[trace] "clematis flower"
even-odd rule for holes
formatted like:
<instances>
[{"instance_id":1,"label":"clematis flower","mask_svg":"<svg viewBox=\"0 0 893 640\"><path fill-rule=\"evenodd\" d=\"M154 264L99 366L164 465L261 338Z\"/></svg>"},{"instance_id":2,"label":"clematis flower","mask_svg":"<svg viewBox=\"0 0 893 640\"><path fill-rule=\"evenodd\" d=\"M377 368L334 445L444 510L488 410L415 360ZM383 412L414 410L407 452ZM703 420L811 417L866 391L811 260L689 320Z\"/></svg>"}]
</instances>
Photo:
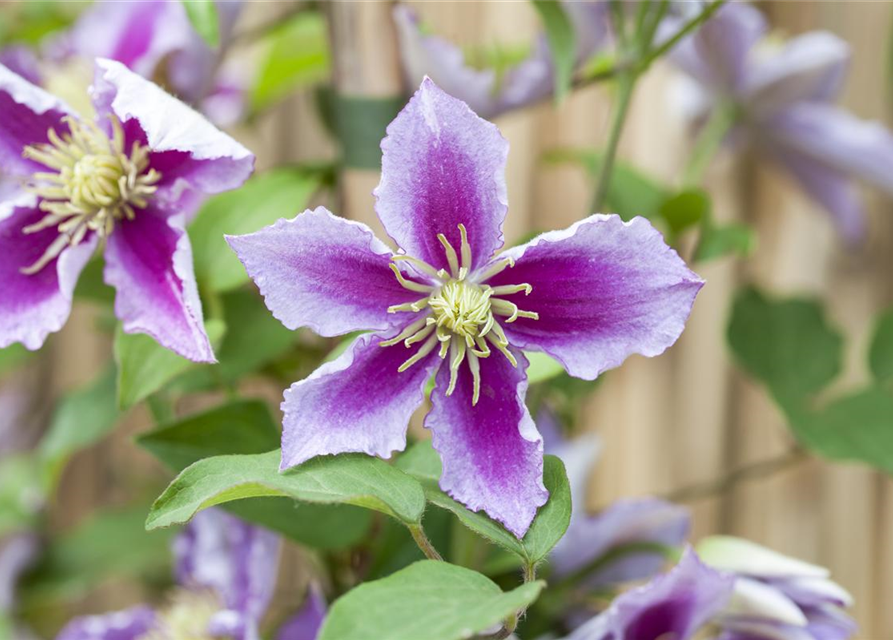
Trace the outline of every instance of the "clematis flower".
<instances>
[{"instance_id":1,"label":"clematis flower","mask_svg":"<svg viewBox=\"0 0 893 640\"><path fill-rule=\"evenodd\" d=\"M689 547L675 568L645 585L626 592L615 599L607 610L573 632L566 640L689 640L724 607L731 597L735 578L711 569L700 561Z\"/></svg>"},{"instance_id":2,"label":"clematis flower","mask_svg":"<svg viewBox=\"0 0 893 640\"><path fill-rule=\"evenodd\" d=\"M79 274L97 247L104 246L106 282L116 289L115 311L127 333L148 333L162 345L193 361L214 362L214 356L204 326L185 224L204 196L239 187L253 170L253 155L194 111L115 61L98 60L92 94L97 121L83 120L58 99L0 65L0 172L23 185L0 200L0 275L5 291L0 303L0 348L19 341L30 349L40 348L49 333L60 330L70 313L72 293Z\"/></svg>"},{"instance_id":3,"label":"clematis flower","mask_svg":"<svg viewBox=\"0 0 893 640\"><path fill-rule=\"evenodd\" d=\"M465 102L481 117L488 118L528 105L551 95L554 87L554 69L551 51L543 33L536 40L532 52L525 58L499 73L496 69L477 69L468 65L461 49L446 39L423 33L417 14L406 5L396 5L393 14L398 33L402 63L408 86L418 86L427 75L447 92ZM608 24L607 2L600 1L568 1L561 3L574 28L577 46L576 62L579 67L589 60L607 42Z\"/></svg>"},{"instance_id":4,"label":"clematis flower","mask_svg":"<svg viewBox=\"0 0 893 640\"><path fill-rule=\"evenodd\" d=\"M256 233L228 238L274 315L289 328L308 327L327 337L363 330L372 332L358 338L344 354L285 391L281 468L287 469L319 455L358 452L384 457L404 448L409 417L424 400L426 383L434 375L433 408L425 420L443 464L441 488L473 510L484 510L520 537L548 496L542 481L542 440L525 405L527 361L521 349L542 350L559 360L572 376L592 379L634 353L656 356L678 339L701 283L644 218L625 224L616 216L593 215L564 231L545 233L529 243L497 254L503 242L502 226L507 208L504 174L508 146L497 130L428 79L388 128L383 148L382 178L375 192L378 217L402 253L392 253L365 225L337 218L322 207L274 224Z\"/></svg>"},{"instance_id":5,"label":"clematis flower","mask_svg":"<svg viewBox=\"0 0 893 640\"><path fill-rule=\"evenodd\" d=\"M547 408L537 413L537 425L543 437L545 453L557 455L565 464L571 490L572 514L567 531L550 554L550 565L558 578L584 571L598 563L588 574L581 576L584 583L593 590L632 581L650 578L661 570L665 561L662 549L680 547L689 536L691 516L686 508L655 498L619 499L597 514L588 513L586 498L589 476L600 452L600 443L595 434L589 434L570 440L564 438L555 416Z\"/></svg>"},{"instance_id":6,"label":"clematis flower","mask_svg":"<svg viewBox=\"0 0 893 640\"><path fill-rule=\"evenodd\" d=\"M856 633L856 624L843 610L852 604L852 597L840 586L831 580L827 569L788 557L746 540L724 536L717 536L703 539L697 546L703 560L711 566L736 575L734 596L717 620L725 629L721 640L775 640L782 637L788 640L846 640Z\"/></svg>"},{"instance_id":7,"label":"clematis flower","mask_svg":"<svg viewBox=\"0 0 893 640\"><path fill-rule=\"evenodd\" d=\"M220 46L213 50L192 27L182 3L165 0L134 0L123 2L103 0L95 3L82 13L71 29L55 39L47 48L51 58L58 62L79 58L90 60L104 58L116 60L146 78L158 81L185 102L199 109L214 122L223 125L230 124L238 119L245 107L245 87L232 67L221 63L223 55L232 39L234 27L242 9L242 2L238 0L219 0L215 2L219 18Z\"/></svg>"},{"instance_id":8,"label":"clematis flower","mask_svg":"<svg viewBox=\"0 0 893 640\"><path fill-rule=\"evenodd\" d=\"M893 135L880 123L861 120L833 104L841 89L850 53L846 42L828 32L812 32L793 38L779 48L761 47L766 30L764 18L757 9L742 3L730 3L722 8L691 36L672 51L670 58L698 84L695 113L702 118L713 109L731 107L737 110L737 125L729 134L729 140L749 142L758 152L787 170L809 196L829 212L842 235L855 241L864 235L864 218L861 202L852 179L863 180L889 194L893 194L893 174L886 169L893 164Z\"/></svg>"},{"instance_id":9,"label":"clematis flower","mask_svg":"<svg viewBox=\"0 0 893 640\"><path fill-rule=\"evenodd\" d=\"M199 640L224 637L234 640L260 640L258 624L268 608L275 586L281 540L277 535L250 525L220 510L210 509L198 514L174 543L178 588L170 595L167 606L157 609L142 605L109 614L79 617L71 621L58 636L56 640Z\"/></svg>"}]
</instances>

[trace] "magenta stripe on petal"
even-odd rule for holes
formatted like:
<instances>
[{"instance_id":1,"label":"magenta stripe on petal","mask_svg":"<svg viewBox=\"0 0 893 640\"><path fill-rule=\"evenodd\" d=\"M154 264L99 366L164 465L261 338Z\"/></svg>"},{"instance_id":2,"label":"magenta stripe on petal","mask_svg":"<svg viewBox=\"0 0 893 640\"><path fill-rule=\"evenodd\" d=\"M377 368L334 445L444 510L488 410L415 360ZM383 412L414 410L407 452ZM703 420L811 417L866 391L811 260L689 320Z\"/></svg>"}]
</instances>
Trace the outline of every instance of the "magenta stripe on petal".
<instances>
[{"instance_id":1,"label":"magenta stripe on petal","mask_svg":"<svg viewBox=\"0 0 893 640\"><path fill-rule=\"evenodd\" d=\"M115 313L122 321L126 333L147 333L163 346L191 360L199 362L216 362L203 322L202 309L195 280L190 241L184 229L182 216L167 217L156 209L138 210L134 220L121 222L109 237L105 254L106 260L105 281L116 289Z\"/></svg>"},{"instance_id":2,"label":"magenta stripe on petal","mask_svg":"<svg viewBox=\"0 0 893 640\"><path fill-rule=\"evenodd\" d=\"M480 359L481 388L479 402L472 406L473 390L472 376L466 364L462 364L455 392L450 396L444 395L450 380L450 367L442 367L438 373L432 399L433 408L425 420L425 426L433 431L433 444L443 460L443 472L440 483L442 489L474 511L483 510L491 517L503 523L509 531L520 537L526 533L539 507L545 503L549 495L543 483L543 449L542 440L524 402L527 386L526 374L527 362L522 354L517 353L518 367L514 369L508 359L494 350L489 357Z\"/></svg>"},{"instance_id":3,"label":"magenta stripe on petal","mask_svg":"<svg viewBox=\"0 0 893 640\"><path fill-rule=\"evenodd\" d=\"M400 285L390 267L392 252L363 224L336 217L323 207L304 212L291 220L281 220L257 232L241 236L228 236L227 240L260 290L274 316L289 328L310 327L318 334L329 337L360 330L386 330L401 318L387 312L389 306L419 300L424 294L409 291Z\"/></svg>"},{"instance_id":4,"label":"magenta stripe on petal","mask_svg":"<svg viewBox=\"0 0 893 640\"><path fill-rule=\"evenodd\" d=\"M603 371L618 366L632 353L657 356L674 343L681 333L703 281L689 269L647 220L639 217L626 224L617 215L594 215L565 230L546 233L525 245L511 249L504 254L515 258L517 264L489 280L491 285L527 283L533 286L531 295L521 293L506 297L522 309L539 313L539 320L523 318L503 325L511 343L519 347L545 351L563 363L568 372L575 377L594 379Z\"/></svg>"},{"instance_id":5,"label":"magenta stripe on petal","mask_svg":"<svg viewBox=\"0 0 893 640\"><path fill-rule=\"evenodd\" d=\"M393 452L405 449L408 422L414 411L424 401L426 384L433 370L441 363L436 350L402 373L397 368L417 351L418 345L408 349L402 344L386 347L379 346L384 337L378 334L366 334L358 338L345 353L335 360L323 365L307 378L294 384L285 393L283 404L282 469L290 468L316 456L356 451L388 459Z\"/></svg>"},{"instance_id":6,"label":"magenta stripe on petal","mask_svg":"<svg viewBox=\"0 0 893 640\"><path fill-rule=\"evenodd\" d=\"M436 235L442 232L458 252L461 240L458 224L464 224L467 230L475 267L484 264L503 243L502 225L507 211L507 198L504 174L509 145L494 125L481 119L464 102L447 95L427 77L406 107L388 127L387 136L381 143L383 153L381 182L375 191L377 212L387 232L406 253L439 268L447 266L444 250Z\"/></svg>"},{"instance_id":7,"label":"magenta stripe on petal","mask_svg":"<svg viewBox=\"0 0 893 640\"><path fill-rule=\"evenodd\" d=\"M0 348L19 342L31 350L40 348L48 335L61 329L70 314L73 291L79 274L93 253L97 243L96 237L89 237L79 245L65 250L36 274L25 275L20 270L35 263L58 237L56 229L47 229L31 234L24 234L22 229L41 220L47 214L32 208L15 208L9 216L0 220L0 280L3 292L0 296Z\"/></svg>"}]
</instances>

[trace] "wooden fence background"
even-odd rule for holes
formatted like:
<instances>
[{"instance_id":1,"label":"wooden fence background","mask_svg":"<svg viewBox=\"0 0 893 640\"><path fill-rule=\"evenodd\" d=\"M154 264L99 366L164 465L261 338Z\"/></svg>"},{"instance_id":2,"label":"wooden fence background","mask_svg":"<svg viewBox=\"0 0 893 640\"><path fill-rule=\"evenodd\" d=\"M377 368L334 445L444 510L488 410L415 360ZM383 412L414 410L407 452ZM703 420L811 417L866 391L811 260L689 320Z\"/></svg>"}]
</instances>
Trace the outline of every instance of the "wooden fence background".
<instances>
[{"instance_id":1,"label":"wooden fence background","mask_svg":"<svg viewBox=\"0 0 893 640\"><path fill-rule=\"evenodd\" d=\"M632 358L599 387L583 408L586 424L604 438L604 454L592 478L592 506L601 506L620 496L661 494L714 478L747 463L778 455L791 444L782 417L762 390L733 370L723 338L732 294L740 282L753 282L773 292L815 294L827 301L834 323L845 331L849 351L843 385L855 384L865 377L865 354L872 316L893 300L890 272L893 262L893 206L870 193L872 234L867 245L855 252L840 245L827 219L788 180L752 159L718 158L707 179L720 218L745 220L758 228L759 248L747 261L728 259L697 268L707 281L682 340L664 356L656 359ZM738 485L734 490L694 502L695 537L714 532L734 533L832 569L835 578L854 594L861 638L893 638L893 486L887 478L863 468L810 461L768 478ZM599 146L605 139L611 89L601 86L579 91L557 110L551 104L503 116L496 121L511 144L508 172L510 242L533 229L561 228L586 215L592 188L580 168L543 166L540 155L557 146ZM802 1L762 3L774 27L791 34L823 27L851 42L854 58L842 102L860 116L890 120L888 47L893 6L890 2ZM400 82L385 2L340 2L329 5L335 37L346 44L335 48L336 84L342 92L388 96ZM98 504L114 504L133 487L121 479L159 469L130 443L131 434L150 425L148 415L137 409L120 432L95 449L80 455L69 468L51 518L60 527L74 522ZM677 76L662 62L640 83L622 142L622 157L667 180L678 179L690 140L672 98ZM483 2L414 2L428 25L460 44L520 41L536 32L537 20L528 2L495 1ZM294 96L263 121L258 130L241 136L257 152L260 167L334 154L315 120L310 96ZM110 354L109 342L93 332L94 311L80 307L43 361L45 398L82 383L99 370ZM371 222L376 174L356 171L346 177L341 212ZM287 6L282 2L268 2L249 5L245 22L262 22ZM128 591L98 594L86 606L95 612L130 600Z\"/></svg>"}]
</instances>

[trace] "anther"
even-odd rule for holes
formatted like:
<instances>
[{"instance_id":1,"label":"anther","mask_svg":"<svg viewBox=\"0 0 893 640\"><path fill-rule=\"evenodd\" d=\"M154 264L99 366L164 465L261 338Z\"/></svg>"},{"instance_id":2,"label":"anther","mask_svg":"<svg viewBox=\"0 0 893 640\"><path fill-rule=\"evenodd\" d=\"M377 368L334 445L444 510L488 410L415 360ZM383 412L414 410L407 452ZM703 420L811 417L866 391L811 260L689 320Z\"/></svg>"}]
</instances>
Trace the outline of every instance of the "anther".
<instances>
[{"instance_id":1,"label":"anther","mask_svg":"<svg viewBox=\"0 0 893 640\"><path fill-rule=\"evenodd\" d=\"M399 283L405 288L412 291L423 293L429 293L434 291L434 286L426 285L412 281L406 280L399 268L396 264L391 263L389 266L395 274Z\"/></svg>"},{"instance_id":2,"label":"anther","mask_svg":"<svg viewBox=\"0 0 893 640\"><path fill-rule=\"evenodd\" d=\"M436 236L443 246L452 276L458 278L459 272L459 266L458 257L454 248L444 234L441 233Z\"/></svg>"}]
</instances>

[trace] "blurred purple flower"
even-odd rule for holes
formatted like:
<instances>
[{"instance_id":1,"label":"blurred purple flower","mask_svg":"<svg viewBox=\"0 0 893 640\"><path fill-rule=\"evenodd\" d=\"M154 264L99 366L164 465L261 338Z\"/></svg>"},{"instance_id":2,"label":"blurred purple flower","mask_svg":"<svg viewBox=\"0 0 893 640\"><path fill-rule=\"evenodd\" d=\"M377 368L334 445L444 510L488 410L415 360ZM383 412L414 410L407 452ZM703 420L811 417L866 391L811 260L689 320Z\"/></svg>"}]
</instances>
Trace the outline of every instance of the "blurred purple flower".
<instances>
[{"instance_id":1,"label":"blurred purple flower","mask_svg":"<svg viewBox=\"0 0 893 640\"><path fill-rule=\"evenodd\" d=\"M220 46L213 50L192 27L182 3L165 0L130 0L126 2L100 0L87 9L69 31L56 38L47 48L51 58L60 61L76 55L89 60L100 58L115 59L142 76L160 83L185 102L198 108L217 124L226 125L236 121L243 112L246 104L244 84L231 68L221 67L223 55L231 41L235 25L242 8L242 0L216 0L220 23Z\"/></svg>"},{"instance_id":2,"label":"blurred purple flower","mask_svg":"<svg viewBox=\"0 0 893 640\"><path fill-rule=\"evenodd\" d=\"M176 575L180 588L172 594L169 606L155 610L143 605L115 613L75 618L58 635L56 640L120 640L223 637L239 640L259 640L259 624L269 605L277 579L280 538L274 534L244 522L219 510L212 509L199 513L175 541ZM301 627L294 621L286 623L297 635L281 637L291 640L313 640L320 619L307 611L324 611L324 605L318 595L311 596L300 615ZM298 630L313 629L313 635L297 636Z\"/></svg>"},{"instance_id":3,"label":"blurred purple flower","mask_svg":"<svg viewBox=\"0 0 893 640\"><path fill-rule=\"evenodd\" d=\"M495 69L477 69L468 65L461 49L444 38L424 33L415 12L405 5L397 5L394 10L405 77L409 86L418 86L427 75L448 93L468 104L480 117L490 119L502 113L525 106L549 96L553 92L554 78L552 55L544 34L538 37L531 53L523 60L509 67L502 75ZM588 61L606 43L608 32L607 3L602 0L567 1L561 4L571 20L575 30L577 49L576 59L578 66Z\"/></svg>"},{"instance_id":4,"label":"blurred purple flower","mask_svg":"<svg viewBox=\"0 0 893 640\"><path fill-rule=\"evenodd\" d=\"M667 573L657 577L647 584L624 593L615 599L609 608L573 632L566 640L688 640L726 605L732 594L734 577L717 572L703 564L691 549L687 549L678 565Z\"/></svg>"},{"instance_id":5,"label":"blurred purple flower","mask_svg":"<svg viewBox=\"0 0 893 640\"><path fill-rule=\"evenodd\" d=\"M520 537L549 495L543 485L542 440L525 405L527 361L520 349L544 350L562 363L571 375L592 380L633 353L657 356L680 336L701 282L645 219L624 223L616 216L593 215L565 230L543 234L529 243L497 254L503 242L502 224L507 210L504 170L509 147L495 126L477 117L466 104L444 93L429 78L388 128L383 148L382 179L375 192L377 213L389 235L407 253L394 255L365 225L337 218L321 207L252 234L227 238L275 316L292 330L307 325L325 337L366 330L341 357L321 367L285 392L282 468L287 469L319 455L358 452L385 457L405 447L408 419L424 400L427 381L436 373L433 408L425 420L444 464L440 487L472 510L484 510Z\"/></svg>"},{"instance_id":6,"label":"blurred purple flower","mask_svg":"<svg viewBox=\"0 0 893 640\"><path fill-rule=\"evenodd\" d=\"M327 611L327 605L322 593L315 585L311 585L308 591L306 599L301 609L281 627L277 635L277 640L316 640L325 618Z\"/></svg>"},{"instance_id":7,"label":"blurred purple flower","mask_svg":"<svg viewBox=\"0 0 893 640\"><path fill-rule=\"evenodd\" d=\"M6 193L0 204L0 277L5 291L0 303L0 348L19 341L32 350L40 347L49 333L60 330L70 313L72 293L79 274L97 247L104 244L106 282L116 288L115 310L127 333L147 333L164 346L194 361L214 362L214 356L204 326L185 225L204 197L240 186L252 171L254 159L250 152L191 109L117 62L97 59L92 98L98 116L95 122L82 120L62 101L0 66L0 108L5 116L0 125L0 172L25 184L25 188Z\"/></svg>"},{"instance_id":8,"label":"blurred purple flower","mask_svg":"<svg viewBox=\"0 0 893 640\"><path fill-rule=\"evenodd\" d=\"M593 516L587 512L586 496L589 476L599 453L600 445L594 433L571 440L565 439L553 413L545 408L537 414L537 425L543 437L545 453L556 455L564 461L570 485L572 500L572 516L567 532L552 551L550 561L556 576L561 577L576 573L597 562L599 566L583 578L583 583L593 589L651 577L663 568L666 559L661 549L679 547L686 541L690 528L690 513L686 508L654 498L620 499Z\"/></svg>"},{"instance_id":9,"label":"blurred purple flower","mask_svg":"<svg viewBox=\"0 0 893 640\"><path fill-rule=\"evenodd\" d=\"M711 566L737 576L734 595L728 606L716 619L725 629L721 640L839 640L845 640L856 634L856 623L843 611L852 604L852 598L845 590L830 579L830 573L827 569L791 558L745 540L722 535L701 540L697 547L702 559Z\"/></svg>"},{"instance_id":10,"label":"blurred purple flower","mask_svg":"<svg viewBox=\"0 0 893 640\"><path fill-rule=\"evenodd\" d=\"M864 180L889 194L893 194L893 136L881 123L864 121L832 105L842 86L850 51L846 42L829 32L812 32L795 37L775 50L758 46L767 30L762 13L747 4L735 2L723 7L691 36L673 50L670 58L699 84L696 110L703 116L715 108L733 108L737 110L737 126L730 134L730 140L746 139L761 153L786 168L812 198L830 212L840 232L849 240L858 240L864 235L864 217L861 203L852 178Z\"/></svg>"},{"instance_id":11,"label":"blurred purple flower","mask_svg":"<svg viewBox=\"0 0 893 640\"><path fill-rule=\"evenodd\" d=\"M41 84L41 76L38 59L33 50L23 45L12 45L0 49L0 64L6 67L24 78L33 84Z\"/></svg>"},{"instance_id":12,"label":"blurred purple flower","mask_svg":"<svg viewBox=\"0 0 893 640\"><path fill-rule=\"evenodd\" d=\"M11 610L15 602L16 585L20 577L32 564L37 557L40 549L40 543L37 535L29 532L22 532L9 535L0 540L0 615Z\"/></svg>"}]
</instances>

